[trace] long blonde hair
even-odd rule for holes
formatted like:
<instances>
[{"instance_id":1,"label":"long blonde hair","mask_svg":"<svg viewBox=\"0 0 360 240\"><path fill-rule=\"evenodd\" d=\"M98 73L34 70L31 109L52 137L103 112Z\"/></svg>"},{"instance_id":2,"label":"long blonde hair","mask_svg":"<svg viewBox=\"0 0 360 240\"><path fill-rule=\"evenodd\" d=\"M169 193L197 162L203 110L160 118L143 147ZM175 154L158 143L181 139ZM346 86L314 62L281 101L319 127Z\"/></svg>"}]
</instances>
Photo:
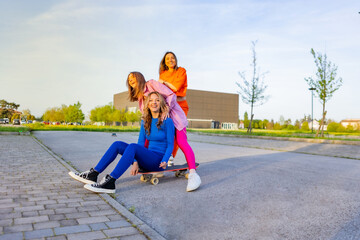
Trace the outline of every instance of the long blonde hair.
<instances>
[{"instance_id":1,"label":"long blonde hair","mask_svg":"<svg viewBox=\"0 0 360 240\"><path fill-rule=\"evenodd\" d=\"M149 106L149 104L150 96L154 94L158 96L160 100L160 104L159 115L158 119L157 128L160 129L163 122L166 118L168 114L169 110L168 106L167 106L164 98L160 93L155 91L156 92L152 92L146 97L144 105L144 112L142 116L142 118L144 121L144 128L147 135L150 135L151 130L152 116Z\"/></svg>"},{"instance_id":2,"label":"long blonde hair","mask_svg":"<svg viewBox=\"0 0 360 240\"><path fill-rule=\"evenodd\" d=\"M138 101L138 98L142 96L145 86L146 82L144 76L139 72L132 72L128 75L126 84L128 88L128 99L132 102ZM137 83L137 84L136 88L132 88L129 83L129 79L131 75L133 77L136 79Z\"/></svg>"}]
</instances>

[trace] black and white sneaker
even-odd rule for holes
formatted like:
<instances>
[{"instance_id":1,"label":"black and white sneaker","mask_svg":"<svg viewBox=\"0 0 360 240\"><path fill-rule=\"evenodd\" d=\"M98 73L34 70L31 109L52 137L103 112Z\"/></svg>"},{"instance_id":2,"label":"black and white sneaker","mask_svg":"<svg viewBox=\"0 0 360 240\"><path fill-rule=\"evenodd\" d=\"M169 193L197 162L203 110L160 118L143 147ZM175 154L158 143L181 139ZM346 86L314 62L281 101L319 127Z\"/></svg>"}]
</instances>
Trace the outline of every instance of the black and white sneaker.
<instances>
[{"instance_id":1,"label":"black and white sneaker","mask_svg":"<svg viewBox=\"0 0 360 240\"><path fill-rule=\"evenodd\" d=\"M116 189L115 187L115 183L116 179L112 177L108 174L98 183L91 184L87 184L83 187L91 191L98 193L115 193Z\"/></svg>"},{"instance_id":2,"label":"black and white sneaker","mask_svg":"<svg viewBox=\"0 0 360 240\"><path fill-rule=\"evenodd\" d=\"M81 173L75 172L69 172L69 175L74 179L83 183L88 184L92 184L97 182L97 178L99 174L99 173L92 168L89 170Z\"/></svg>"}]
</instances>

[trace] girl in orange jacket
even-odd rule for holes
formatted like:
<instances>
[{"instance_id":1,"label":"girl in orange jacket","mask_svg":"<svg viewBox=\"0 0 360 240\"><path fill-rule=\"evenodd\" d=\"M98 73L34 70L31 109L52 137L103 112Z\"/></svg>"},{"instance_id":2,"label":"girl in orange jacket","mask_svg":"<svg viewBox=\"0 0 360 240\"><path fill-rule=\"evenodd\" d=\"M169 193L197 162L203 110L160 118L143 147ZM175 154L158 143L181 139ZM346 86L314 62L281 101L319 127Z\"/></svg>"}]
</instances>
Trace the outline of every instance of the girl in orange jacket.
<instances>
[{"instance_id":1,"label":"girl in orange jacket","mask_svg":"<svg viewBox=\"0 0 360 240\"><path fill-rule=\"evenodd\" d=\"M185 113L186 117L189 110L188 104L186 100L187 82L187 76L186 71L183 67L178 67L176 55L172 52L166 52L162 59L160 63L159 72L159 82L164 84L169 88L176 94L178 103ZM175 138L174 145L174 149L172 153L173 158L169 158L169 165L173 164L172 160L176 155L179 147Z\"/></svg>"}]
</instances>

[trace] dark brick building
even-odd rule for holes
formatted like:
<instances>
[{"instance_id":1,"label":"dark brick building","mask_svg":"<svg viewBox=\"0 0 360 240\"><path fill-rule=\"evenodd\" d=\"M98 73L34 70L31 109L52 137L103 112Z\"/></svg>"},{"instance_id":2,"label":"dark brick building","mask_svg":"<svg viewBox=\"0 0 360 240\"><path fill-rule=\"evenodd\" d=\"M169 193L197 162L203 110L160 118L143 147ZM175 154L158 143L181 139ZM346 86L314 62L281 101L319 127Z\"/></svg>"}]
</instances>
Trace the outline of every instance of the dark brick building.
<instances>
[{"instance_id":1,"label":"dark brick building","mask_svg":"<svg viewBox=\"0 0 360 240\"><path fill-rule=\"evenodd\" d=\"M239 98L238 94L234 94L215 92L188 89L186 98L188 102L189 108L188 119L190 128L221 128L230 129L237 128L238 120L239 116L238 111ZM130 102L128 99L128 91L120 93L114 95L114 107L117 109L126 109L129 111L138 111L138 102Z\"/></svg>"}]
</instances>

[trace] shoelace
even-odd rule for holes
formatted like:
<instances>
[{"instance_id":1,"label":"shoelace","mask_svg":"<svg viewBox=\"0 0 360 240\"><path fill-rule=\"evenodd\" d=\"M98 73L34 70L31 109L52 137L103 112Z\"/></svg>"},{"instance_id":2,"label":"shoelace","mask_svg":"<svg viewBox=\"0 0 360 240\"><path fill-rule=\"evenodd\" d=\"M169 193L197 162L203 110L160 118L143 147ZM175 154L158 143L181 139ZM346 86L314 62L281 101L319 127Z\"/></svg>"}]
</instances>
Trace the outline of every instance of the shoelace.
<instances>
[{"instance_id":1,"label":"shoelace","mask_svg":"<svg viewBox=\"0 0 360 240\"><path fill-rule=\"evenodd\" d=\"M92 186L97 187L107 182L110 178L107 177L109 176L105 176L99 183L96 183L92 184Z\"/></svg>"},{"instance_id":2,"label":"shoelace","mask_svg":"<svg viewBox=\"0 0 360 240\"><path fill-rule=\"evenodd\" d=\"M91 171L85 171L87 172L80 173L79 176L85 178L87 178L90 172Z\"/></svg>"}]
</instances>

